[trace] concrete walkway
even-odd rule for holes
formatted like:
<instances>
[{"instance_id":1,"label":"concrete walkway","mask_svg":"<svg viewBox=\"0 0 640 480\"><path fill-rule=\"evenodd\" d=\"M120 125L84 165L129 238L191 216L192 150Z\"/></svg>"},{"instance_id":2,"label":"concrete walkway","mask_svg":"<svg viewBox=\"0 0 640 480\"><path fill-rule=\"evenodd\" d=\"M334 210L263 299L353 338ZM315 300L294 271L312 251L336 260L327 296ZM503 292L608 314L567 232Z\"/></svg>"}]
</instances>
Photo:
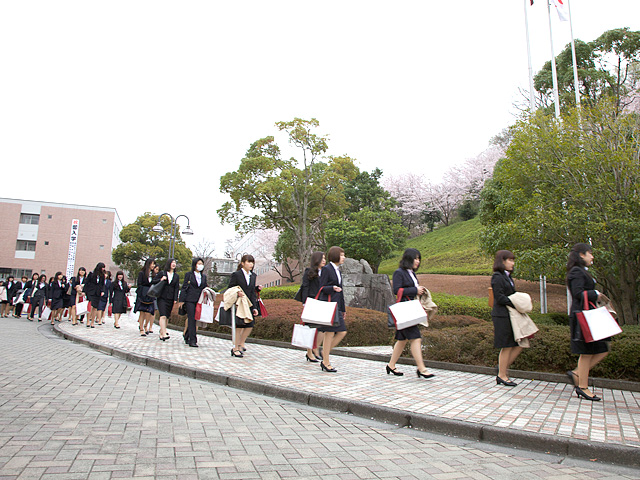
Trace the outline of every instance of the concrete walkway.
<instances>
[{"instance_id":1,"label":"concrete walkway","mask_svg":"<svg viewBox=\"0 0 640 480\"><path fill-rule=\"evenodd\" d=\"M68 338L88 343L105 352L154 367L270 395L420 429L511 446L629 465L640 466L640 393L607 389L595 389L603 401L591 402L577 398L568 384L523 379L515 388L497 386L493 376L445 370L430 369L437 377L427 380L417 378L414 368L404 365L398 366L406 375L399 377L385 374L384 363L333 355L332 362L338 373L322 373L318 364L306 362L303 351L250 344L244 358L238 359L230 356L231 341L200 335L198 349L185 346L180 332L172 331L172 339L163 343L156 334L140 338L136 322L125 317L118 331L109 318L107 325L91 329L64 322L55 327Z\"/></svg>"}]
</instances>

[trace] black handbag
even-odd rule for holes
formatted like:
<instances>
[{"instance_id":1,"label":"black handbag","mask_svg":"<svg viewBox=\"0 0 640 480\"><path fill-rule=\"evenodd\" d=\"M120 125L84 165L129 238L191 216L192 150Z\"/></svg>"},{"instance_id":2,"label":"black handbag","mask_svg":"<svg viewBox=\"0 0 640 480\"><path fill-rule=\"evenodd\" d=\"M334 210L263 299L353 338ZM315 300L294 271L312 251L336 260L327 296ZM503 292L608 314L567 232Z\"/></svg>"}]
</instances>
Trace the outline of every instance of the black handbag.
<instances>
[{"instance_id":1,"label":"black handbag","mask_svg":"<svg viewBox=\"0 0 640 480\"><path fill-rule=\"evenodd\" d=\"M164 288L167 283L166 280L163 280L158 283L151 285L148 290L146 294L148 296L154 298L158 298L161 294Z\"/></svg>"},{"instance_id":2,"label":"black handbag","mask_svg":"<svg viewBox=\"0 0 640 480\"><path fill-rule=\"evenodd\" d=\"M302 288L301 286L295 295L294 300L299 301L297 302L302 302Z\"/></svg>"},{"instance_id":3,"label":"black handbag","mask_svg":"<svg viewBox=\"0 0 640 480\"><path fill-rule=\"evenodd\" d=\"M231 324L232 318L232 309L226 310L224 309L224 305L223 303L219 305L218 315L219 325L223 326L227 326L231 327L232 323Z\"/></svg>"},{"instance_id":4,"label":"black handbag","mask_svg":"<svg viewBox=\"0 0 640 480\"><path fill-rule=\"evenodd\" d=\"M183 302L181 306L179 307L178 311L178 315L183 316L187 315L186 303Z\"/></svg>"}]
</instances>

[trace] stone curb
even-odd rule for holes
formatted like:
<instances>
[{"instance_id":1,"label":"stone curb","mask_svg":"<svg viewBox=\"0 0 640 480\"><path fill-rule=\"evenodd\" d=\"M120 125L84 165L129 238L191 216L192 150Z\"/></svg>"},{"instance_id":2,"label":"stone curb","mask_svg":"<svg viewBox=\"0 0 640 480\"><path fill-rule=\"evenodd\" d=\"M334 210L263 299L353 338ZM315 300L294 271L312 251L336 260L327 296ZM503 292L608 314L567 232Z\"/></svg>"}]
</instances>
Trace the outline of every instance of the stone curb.
<instances>
[{"instance_id":1,"label":"stone curb","mask_svg":"<svg viewBox=\"0 0 640 480\"><path fill-rule=\"evenodd\" d=\"M53 329L55 334L67 340L88 346L109 355L117 357L133 363L184 376L248 391L255 393L314 407L348 414L422 431L509 447L596 461L624 466L640 467L640 449L628 446L611 444L541 434L428 415L423 415L359 401L351 401L326 395L281 387L254 380L201 370L95 343L70 334L55 325ZM260 344L277 346L285 342L275 342L260 340Z\"/></svg>"},{"instance_id":2,"label":"stone curb","mask_svg":"<svg viewBox=\"0 0 640 480\"><path fill-rule=\"evenodd\" d=\"M491 367L436 361L425 359L426 366L443 370L448 370L490 375L496 375L495 367ZM558 374L545 372L523 371L510 369L509 373L516 378L528 380L535 380L568 384L569 382L565 374ZM636 392L640 392L640 382L627 381L594 377L590 377L590 382L594 387ZM389 362L389 355L384 355L366 352L354 351L345 348L337 347L331 353L340 356L383 362ZM304 350L285 342L252 338L248 338L247 342L261 345L292 349L304 352ZM230 340L232 335L199 330L197 335L201 335ZM411 365L415 365L413 358L401 357L397 363ZM168 326L181 332L183 327L173 324Z\"/></svg>"}]
</instances>

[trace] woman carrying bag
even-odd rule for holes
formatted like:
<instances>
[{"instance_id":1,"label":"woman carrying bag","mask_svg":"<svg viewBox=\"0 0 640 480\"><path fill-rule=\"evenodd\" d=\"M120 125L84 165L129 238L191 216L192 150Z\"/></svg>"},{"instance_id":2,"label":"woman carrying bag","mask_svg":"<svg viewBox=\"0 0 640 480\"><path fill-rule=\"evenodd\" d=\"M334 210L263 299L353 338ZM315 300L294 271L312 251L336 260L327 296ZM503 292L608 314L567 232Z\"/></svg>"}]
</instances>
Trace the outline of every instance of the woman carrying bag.
<instances>
[{"instance_id":1,"label":"woman carrying bag","mask_svg":"<svg viewBox=\"0 0 640 480\"><path fill-rule=\"evenodd\" d=\"M598 401L602 399L589 391L588 384L590 370L607 356L610 350L610 338L591 342L585 342L576 314L581 311L589 309L589 305L585 305L585 292L589 304L595 304L599 301L603 303L608 303L607 297L594 288L596 283L587 268L592 265L594 258L591 245L579 243L573 246L568 258L566 283L571 295L572 300L570 318L571 346L571 352L579 355L577 367L574 371L568 371L567 375L574 385L577 396L591 401Z\"/></svg>"},{"instance_id":2,"label":"woman carrying bag","mask_svg":"<svg viewBox=\"0 0 640 480\"><path fill-rule=\"evenodd\" d=\"M137 280L136 299L134 309L134 313L139 312L139 320L140 336L145 337L152 331L153 319L155 311L153 298L147 295L149 289L153 278L153 270L155 266L155 262L153 258L148 258L145 262L143 269L139 273Z\"/></svg>"},{"instance_id":3,"label":"woman carrying bag","mask_svg":"<svg viewBox=\"0 0 640 480\"><path fill-rule=\"evenodd\" d=\"M308 297L314 298L320 289L320 280L322 268L326 265L326 260L323 252L314 252L311 257L311 263L310 267L306 268L302 276L301 295L301 301L304 305ZM306 361L316 363L323 359L319 352L319 348L312 349L307 349L306 357ZM318 346L323 340L324 334L318 331L316 339Z\"/></svg>"},{"instance_id":4,"label":"woman carrying bag","mask_svg":"<svg viewBox=\"0 0 640 480\"><path fill-rule=\"evenodd\" d=\"M128 304L126 296L130 289L127 283L124 279L124 275L123 271L118 271L114 280L111 284L109 294L109 302L112 306L112 313L114 317L114 328L119 329L119 319L122 314L126 313Z\"/></svg>"},{"instance_id":5,"label":"woman carrying bag","mask_svg":"<svg viewBox=\"0 0 640 480\"><path fill-rule=\"evenodd\" d=\"M38 321L41 322L42 311L47 298L48 298L48 286L46 280L46 275L41 275L35 283L32 283L32 288L30 300L31 306L31 310L29 316L29 320L33 321L36 309L38 309Z\"/></svg>"},{"instance_id":6,"label":"woman carrying bag","mask_svg":"<svg viewBox=\"0 0 640 480\"><path fill-rule=\"evenodd\" d=\"M236 314L236 329L240 329L236 334L236 345L231 350L231 356L240 358L244 356L246 338L248 338L255 324L255 317L260 315L258 303L257 293L262 289L261 285L256 286L257 276L253 271L255 260L252 255L246 254L242 256L236 271L231 275L228 289L238 286L243 290L237 294L239 297L246 296L251 305L251 312L253 316L248 323L245 319L238 320L239 317Z\"/></svg>"},{"instance_id":7,"label":"woman carrying bag","mask_svg":"<svg viewBox=\"0 0 640 480\"><path fill-rule=\"evenodd\" d=\"M496 251L493 268L494 272L491 279L491 286L494 298L494 303L492 309L492 320L494 327L494 348L500 348L498 363L498 373L496 377L496 384L511 387L518 385L508 377L508 370L510 366L516 359L523 349L514 338L513 330L509 313L507 307L516 308L508 297L516 292L514 281L511 276L515 262L515 256L511 251L505 250Z\"/></svg>"},{"instance_id":8,"label":"woman carrying bag","mask_svg":"<svg viewBox=\"0 0 640 480\"><path fill-rule=\"evenodd\" d=\"M71 278L70 284L72 292L70 302L69 317L72 322L72 325L78 325L78 316L76 313L76 305L82 301L85 295L83 291L86 283L87 274L85 267L80 267L76 276ZM82 316L80 316L80 322L82 322Z\"/></svg>"},{"instance_id":9,"label":"woman carrying bag","mask_svg":"<svg viewBox=\"0 0 640 480\"><path fill-rule=\"evenodd\" d=\"M320 278L320 294L318 299L322 301L329 301L337 303L337 311L334 323L330 326L318 326L318 332L324 332L323 349L323 360L320 362L322 371L334 373L338 371L330 363L330 351L337 346L347 333L345 321L346 309L342 288L342 275L339 268L344 262L345 258L345 254L343 248L336 246L330 248L327 256L330 263L324 266L321 271Z\"/></svg>"},{"instance_id":10,"label":"woman carrying bag","mask_svg":"<svg viewBox=\"0 0 640 480\"><path fill-rule=\"evenodd\" d=\"M165 341L170 338L167 329L168 318L170 318L174 305L178 300L178 295L180 287L180 282L179 275L175 272L177 264L175 259L169 258L166 263L164 270L159 272L152 281L154 285L164 282L161 292L157 297L158 310L160 315L159 320L160 326L159 339Z\"/></svg>"},{"instance_id":11,"label":"woman carrying bag","mask_svg":"<svg viewBox=\"0 0 640 480\"><path fill-rule=\"evenodd\" d=\"M394 272L392 280L394 294L397 296L401 288L403 290L401 302L414 300L419 295L425 294L427 290L424 286L420 286L417 278L415 274L421 262L421 253L416 249L410 248L405 250L398 269ZM428 373L423 358L421 342L422 339L418 324L404 329L396 330L395 336L396 342L394 346L391 358L386 368L387 374L392 374L398 376L404 375L404 373L397 370L396 363L400 357L408 340L410 343L410 351L416 363L417 368L416 372L418 377L428 379L436 375Z\"/></svg>"},{"instance_id":12,"label":"woman carrying bag","mask_svg":"<svg viewBox=\"0 0 640 480\"><path fill-rule=\"evenodd\" d=\"M83 290L87 297L91 305L91 309L89 313L86 326L88 327L94 328L94 324L98 314L98 307L101 299L104 295L105 273L105 263L99 262L96 266L93 272L90 272L87 277L86 284Z\"/></svg>"},{"instance_id":13,"label":"woman carrying bag","mask_svg":"<svg viewBox=\"0 0 640 480\"><path fill-rule=\"evenodd\" d=\"M57 272L53 280L50 284L48 293L51 304L50 308L51 312L50 317L51 321L51 325L53 325L54 321L64 308L64 293L67 287L63 280L63 276L62 272Z\"/></svg>"},{"instance_id":14,"label":"woman carrying bag","mask_svg":"<svg viewBox=\"0 0 640 480\"><path fill-rule=\"evenodd\" d=\"M207 277L202 273L204 269L204 260L201 258L193 258L191 271L186 274L184 280L179 297L179 307L184 303L186 307L187 317L187 328L184 337L185 342L191 347L197 347L196 320L195 321L196 306L200 298L203 289L207 287Z\"/></svg>"}]
</instances>

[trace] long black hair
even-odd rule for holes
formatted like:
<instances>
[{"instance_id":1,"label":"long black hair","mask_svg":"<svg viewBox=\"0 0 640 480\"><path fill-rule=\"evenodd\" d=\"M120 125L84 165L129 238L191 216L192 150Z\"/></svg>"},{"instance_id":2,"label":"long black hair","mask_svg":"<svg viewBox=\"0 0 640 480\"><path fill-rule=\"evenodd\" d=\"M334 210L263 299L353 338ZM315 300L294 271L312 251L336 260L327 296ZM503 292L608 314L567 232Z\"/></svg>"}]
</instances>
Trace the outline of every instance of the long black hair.
<instances>
[{"instance_id":1,"label":"long black hair","mask_svg":"<svg viewBox=\"0 0 640 480\"><path fill-rule=\"evenodd\" d=\"M312 279L319 277L318 273L320 268L320 265L324 256L324 252L314 252L311 257L310 264L310 268L309 268L307 276L309 280L314 280Z\"/></svg>"},{"instance_id":2,"label":"long black hair","mask_svg":"<svg viewBox=\"0 0 640 480\"><path fill-rule=\"evenodd\" d=\"M572 248L568 256L567 269L567 277L566 282L568 286L568 274L572 268L577 266L583 268L587 266L583 259L582 260L581 254L585 254L588 252L592 252L592 248L591 245L584 243L576 243ZM586 269L585 271L590 278L591 275Z\"/></svg>"},{"instance_id":3,"label":"long black hair","mask_svg":"<svg viewBox=\"0 0 640 480\"><path fill-rule=\"evenodd\" d=\"M165 264L164 270L165 272L169 272L171 268L171 264L175 261L177 261L173 258L168 258ZM176 267L177 269L177 264Z\"/></svg>"},{"instance_id":4,"label":"long black hair","mask_svg":"<svg viewBox=\"0 0 640 480\"><path fill-rule=\"evenodd\" d=\"M414 259L421 259L421 255L418 249L412 248L407 248L404 252L401 260L399 264L399 268L410 270L414 270Z\"/></svg>"},{"instance_id":5,"label":"long black hair","mask_svg":"<svg viewBox=\"0 0 640 480\"><path fill-rule=\"evenodd\" d=\"M96 266L94 270L94 276L96 276L104 278L105 272L104 274L105 269L105 265L103 262L99 262Z\"/></svg>"},{"instance_id":6,"label":"long black hair","mask_svg":"<svg viewBox=\"0 0 640 480\"><path fill-rule=\"evenodd\" d=\"M149 257L145 262L142 271L144 274L144 275L148 277L150 275L151 265L155 260L153 257Z\"/></svg>"}]
</instances>

